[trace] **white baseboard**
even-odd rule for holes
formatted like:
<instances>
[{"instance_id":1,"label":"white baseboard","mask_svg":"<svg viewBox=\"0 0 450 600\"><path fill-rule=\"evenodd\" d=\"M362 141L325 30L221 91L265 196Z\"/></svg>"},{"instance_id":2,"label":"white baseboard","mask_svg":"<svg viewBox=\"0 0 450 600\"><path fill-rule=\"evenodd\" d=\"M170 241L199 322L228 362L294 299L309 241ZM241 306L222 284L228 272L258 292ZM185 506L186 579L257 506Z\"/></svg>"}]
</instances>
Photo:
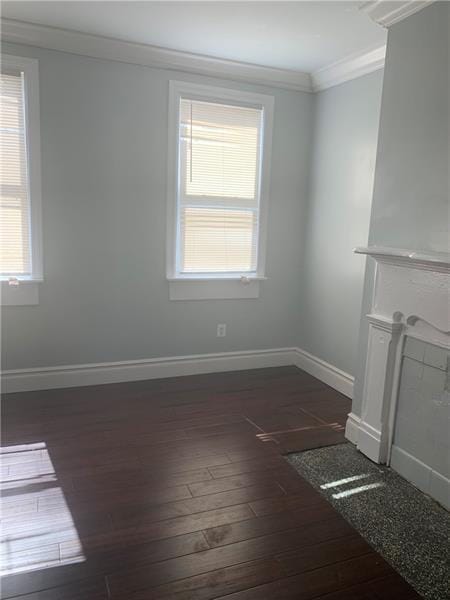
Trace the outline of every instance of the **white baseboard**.
<instances>
[{"instance_id":1,"label":"white baseboard","mask_svg":"<svg viewBox=\"0 0 450 600\"><path fill-rule=\"evenodd\" d=\"M386 444L382 442L382 435L381 431L373 427L361 418L359 425L358 440L357 446L359 451L376 463L386 464L387 458L387 451Z\"/></svg>"},{"instance_id":2,"label":"white baseboard","mask_svg":"<svg viewBox=\"0 0 450 600\"><path fill-rule=\"evenodd\" d=\"M295 365L338 391L348 397L353 398L354 377L321 359L299 348L295 348Z\"/></svg>"},{"instance_id":3,"label":"white baseboard","mask_svg":"<svg viewBox=\"0 0 450 600\"><path fill-rule=\"evenodd\" d=\"M353 378L335 367L296 347L258 350L182 356L102 363L67 365L51 367L11 370L2 371L2 388L5 393L95 385L218 372L294 365L351 398L353 390Z\"/></svg>"},{"instance_id":4,"label":"white baseboard","mask_svg":"<svg viewBox=\"0 0 450 600\"><path fill-rule=\"evenodd\" d=\"M428 465L399 447L392 445L391 467L419 489L436 500L448 510L450 510L450 481L448 478L434 470Z\"/></svg>"},{"instance_id":5,"label":"white baseboard","mask_svg":"<svg viewBox=\"0 0 450 600\"><path fill-rule=\"evenodd\" d=\"M346 423L345 436L349 441L356 445L359 451L376 463L385 464L387 457L387 450L385 446L382 442L381 432L370 425L357 415L351 412L348 416Z\"/></svg>"},{"instance_id":6,"label":"white baseboard","mask_svg":"<svg viewBox=\"0 0 450 600\"><path fill-rule=\"evenodd\" d=\"M359 434L361 418L352 412L348 414L345 431L345 437L351 442L357 446L359 439Z\"/></svg>"},{"instance_id":7,"label":"white baseboard","mask_svg":"<svg viewBox=\"0 0 450 600\"><path fill-rule=\"evenodd\" d=\"M2 372L2 382L3 392L13 392L94 385L189 375L290 365L294 364L293 356L296 348L278 348L271 349L182 356L102 363L57 366L53 367L11 370Z\"/></svg>"}]
</instances>

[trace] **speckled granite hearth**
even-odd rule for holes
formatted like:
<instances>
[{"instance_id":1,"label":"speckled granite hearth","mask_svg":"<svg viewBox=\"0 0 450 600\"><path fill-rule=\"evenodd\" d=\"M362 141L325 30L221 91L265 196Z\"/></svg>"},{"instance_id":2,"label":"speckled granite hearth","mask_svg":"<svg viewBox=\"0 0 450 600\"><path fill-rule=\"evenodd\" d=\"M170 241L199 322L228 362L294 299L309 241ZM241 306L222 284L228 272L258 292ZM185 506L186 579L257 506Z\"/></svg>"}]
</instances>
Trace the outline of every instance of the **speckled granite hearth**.
<instances>
[{"instance_id":1,"label":"speckled granite hearth","mask_svg":"<svg viewBox=\"0 0 450 600\"><path fill-rule=\"evenodd\" d=\"M301 475L311 482L330 502L391 565L427 600L444 600L450 598L448 563L448 533L450 529L450 516L448 512L389 468L375 464L363 455L350 443L287 455L287 459Z\"/></svg>"}]
</instances>

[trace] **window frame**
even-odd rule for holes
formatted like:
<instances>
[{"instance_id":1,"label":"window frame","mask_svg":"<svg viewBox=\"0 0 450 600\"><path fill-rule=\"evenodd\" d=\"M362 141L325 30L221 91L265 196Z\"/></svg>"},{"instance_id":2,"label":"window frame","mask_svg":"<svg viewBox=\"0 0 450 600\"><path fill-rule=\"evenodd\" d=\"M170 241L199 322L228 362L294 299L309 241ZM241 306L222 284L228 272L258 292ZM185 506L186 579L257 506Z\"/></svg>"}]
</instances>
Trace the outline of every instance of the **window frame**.
<instances>
[{"instance_id":1,"label":"window frame","mask_svg":"<svg viewBox=\"0 0 450 600\"><path fill-rule=\"evenodd\" d=\"M1 290L1 305L11 305L38 304L38 284L43 281L42 232L41 152L40 129L39 80L39 64L37 59L12 55L2 54L2 68L21 71L24 73L24 111L28 177L28 187L30 211L30 222L31 275L22 275L18 274L14 276L0 274ZM9 281L13 278L18 280L18 285L10 285Z\"/></svg>"},{"instance_id":2,"label":"window frame","mask_svg":"<svg viewBox=\"0 0 450 600\"><path fill-rule=\"evenodd\" d=\"M169 84L168 145L167 222L166 277L170 284L170 299L195 299L198 293L199 299L205 299L235 297L258 297L259 280L266 279L265 275L268 209L270 188L270 177L274 98L267 95L207 85L171 80ZM257 253L257 267L255 273L242 272L214 273L181 273L177 271L177 253L179 182L179 111L181 98L241 106L262 108L263 112L261 136L261 152L259 184L259 211ZM179 287L178 283L187 283L183 287ZM213 285L207 285L216 282L216 293ZM225 282L231 282L228 287Z\"/></svg>"}]
</instances>

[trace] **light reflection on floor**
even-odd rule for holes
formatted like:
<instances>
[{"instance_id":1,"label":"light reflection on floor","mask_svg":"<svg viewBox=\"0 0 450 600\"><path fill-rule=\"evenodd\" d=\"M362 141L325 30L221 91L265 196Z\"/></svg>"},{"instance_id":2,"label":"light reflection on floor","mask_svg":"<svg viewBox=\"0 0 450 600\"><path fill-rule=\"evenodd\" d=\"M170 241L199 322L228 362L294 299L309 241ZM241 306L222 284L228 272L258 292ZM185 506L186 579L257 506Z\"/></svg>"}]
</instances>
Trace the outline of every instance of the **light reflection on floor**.
<instances>
[{"instance_id":1,"label":"light reflection on floor","mask_svg":"<svg viewBox=\"0 0 450 600\"><path fill-rule=\"evenodd\" d=\"M319 485L321 490L331 490L354 483L361 480L373 477L373 473L363 473L360 474L349 476ZM384 483L380 482L374 482L349 488L332 494L332 498L337 499L346 498L352 495L378 488L384 486Z\"/></svg>"},{"instance_id":2,"label":"light reflection on floor","mask_svg":"<svg viewBox=\"0 0 450 600\"><path fill-rule=\"evenodd\" d=\"M347 483L351 483L357 480L359 480L367 478L371 476L370 474L359 474L361 475L357 475L344 478L320 485L320 488L325 490L347 484Z\"/></svg>"},{"instance_id":3,"label":"light reflection on floor","mask_svg":"<svg viewBox=\"0 0 450 600\"><path fill-rule=\"evenodd\" d=\"M1 448L1 488L2 492L1 507L1 575L23 572L85 561L81 543L72 517L58 479L45 443L35 443Z\"/></svg>"},{"instance_id":4,"label":"light reflection on floor","mask_svg":"<svg viewBox=\"0 0 450 600\"><path fill-rule=\"evenodd\" d=\"M381 482L375 482L377 483L368 484L361 486L333 494L332 493L332 497L336 499L344 498L356 494L377 488L384 487L385 484Z\"/></svg>"}]
</instances>

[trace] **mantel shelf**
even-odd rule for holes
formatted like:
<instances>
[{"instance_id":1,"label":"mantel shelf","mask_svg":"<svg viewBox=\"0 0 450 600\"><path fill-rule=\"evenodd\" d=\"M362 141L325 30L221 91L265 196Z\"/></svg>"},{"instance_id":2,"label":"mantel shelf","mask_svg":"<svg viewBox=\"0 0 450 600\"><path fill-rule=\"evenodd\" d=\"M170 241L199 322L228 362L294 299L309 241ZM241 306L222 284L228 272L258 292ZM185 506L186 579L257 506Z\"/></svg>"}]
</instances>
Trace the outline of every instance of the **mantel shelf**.
<instances>
[{"instance_id":1,"label":"mantel shelf","mask_svg":"<svg viewBox=\"0 0 450 600\"><path fill-rule=\"evenodd\" d=\"M370 246L368 247L358 247L353 250L357 254L364 254L372 257L377 261L400 266L412 268L429 270L441 272L450 272L450 253L421 253L414 250L377 246Z\"/></svg>"}]
</instances>

